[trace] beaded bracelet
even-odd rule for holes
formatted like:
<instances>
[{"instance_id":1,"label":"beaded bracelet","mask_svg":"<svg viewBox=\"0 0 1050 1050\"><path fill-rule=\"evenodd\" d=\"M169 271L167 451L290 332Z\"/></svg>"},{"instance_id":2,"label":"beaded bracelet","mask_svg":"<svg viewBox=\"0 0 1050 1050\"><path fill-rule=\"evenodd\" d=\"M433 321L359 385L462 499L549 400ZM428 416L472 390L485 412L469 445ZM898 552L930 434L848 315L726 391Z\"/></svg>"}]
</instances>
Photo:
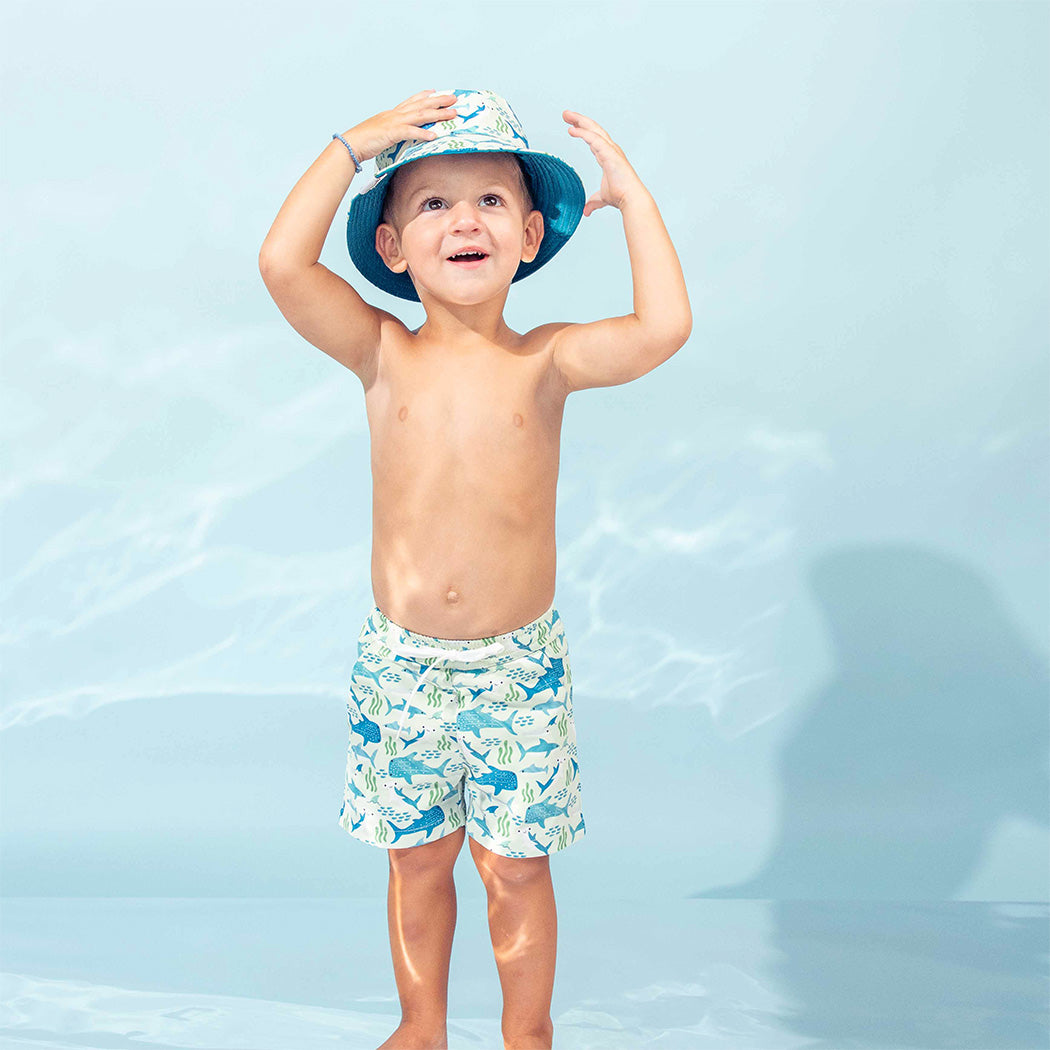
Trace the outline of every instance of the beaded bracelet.
<instances>
[{"instance_id":1,"label":"beaded bracelet","mask_svg":"<svg viewBox=\"0 0 1050 1050\"><path fill-rule=\"evenodd\" d=\"M333 134L332 138L333 140L337 138L344 144L349 152L355 166L357 172L359 173L363 170L359 162L350 145L341 134Z\"/></svg>"}]
</instances>

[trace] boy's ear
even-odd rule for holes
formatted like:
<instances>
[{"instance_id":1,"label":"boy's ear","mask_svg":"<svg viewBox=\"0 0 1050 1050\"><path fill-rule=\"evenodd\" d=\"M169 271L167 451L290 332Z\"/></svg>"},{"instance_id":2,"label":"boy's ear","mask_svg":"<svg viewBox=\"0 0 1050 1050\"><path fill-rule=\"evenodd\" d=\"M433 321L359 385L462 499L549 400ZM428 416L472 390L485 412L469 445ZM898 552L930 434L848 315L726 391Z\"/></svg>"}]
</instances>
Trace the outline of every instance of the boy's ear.
<instances>
[{"instance_id":1,"label":"boy's ear","mask_svg":"<svg viewBox=\"0 0 1050 1050\"><path fill-rule=\"evenodd\" d=\"M545 231L543 216L539 210L533 210L526 221L523 234L522 262L532 262L538 253Z\"/></svg>"},{"instance_id":2,"label":"boy's ear","mask_svg":"<svg viewBox=\"0 0 1050 1050\"><path fill-rule=\"evenodd\" d=\"M407 271L407 261L401 253L398 234L391 224L381 223L376 229L375 246L378 253L386 265L392 272L400 273Z\"/></svg>"}]
</instances>

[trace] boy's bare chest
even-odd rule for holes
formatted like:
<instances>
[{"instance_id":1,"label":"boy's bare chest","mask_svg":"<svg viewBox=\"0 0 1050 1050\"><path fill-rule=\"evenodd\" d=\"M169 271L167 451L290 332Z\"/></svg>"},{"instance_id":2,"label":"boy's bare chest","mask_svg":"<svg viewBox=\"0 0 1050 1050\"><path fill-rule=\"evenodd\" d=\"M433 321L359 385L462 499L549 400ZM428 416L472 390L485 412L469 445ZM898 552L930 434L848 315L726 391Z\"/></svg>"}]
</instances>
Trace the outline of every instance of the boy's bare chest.
<instances>
[{"instance_id":1,"label":"boy's bare chest","mask_svg":"<svg viewBox=\"0 0 1050 1050\"><path fill-rule=\"evenodd\" d=\"M546 474L556 473L564 399L543 348L522 354L416 355L399 348L387 355L365 400L371 436L374 482L388 481L396 491L415 484L438 483L469 488L488 483L491 491L505 493L516 486L501 475L513 471L523 483L534 485Z\"/></svg>"}]
</instances>

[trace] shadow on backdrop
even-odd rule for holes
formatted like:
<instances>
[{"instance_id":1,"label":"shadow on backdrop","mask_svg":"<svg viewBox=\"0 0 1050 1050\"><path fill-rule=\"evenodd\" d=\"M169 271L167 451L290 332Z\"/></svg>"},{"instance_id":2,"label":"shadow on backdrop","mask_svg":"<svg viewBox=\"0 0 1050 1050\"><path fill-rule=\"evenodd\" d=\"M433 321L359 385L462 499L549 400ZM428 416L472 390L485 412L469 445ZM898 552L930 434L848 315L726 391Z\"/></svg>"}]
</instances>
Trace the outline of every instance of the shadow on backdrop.
<instances>
[{"instance_id":1,"label":"shadow on backdrop","mask_svg":"<svg viewBox=\"0 0 1050 1050\"><path fill-rule=\"evenodd\" d=\"M890 1046L1043 1047L1047 1046L1047 909L1043 903L959 902L952 898L971 877L993 832L1003 818L1020 817L1045 827L1050 821L1050 779L1047 766L1050 681L1045 659L1027 643L992 589L961 561L909 544L843 547L814 561L809 579L833 641L835 668L792 729L780 755L781 812L777 839L758 873L740 883L701 890L691 897L771 899L772 945L781 955L775 968L784 993L797 999L791 1026L837 1047ZM857 1016L871 1017L860 1036Z\"/></svg>"}]
</instances>

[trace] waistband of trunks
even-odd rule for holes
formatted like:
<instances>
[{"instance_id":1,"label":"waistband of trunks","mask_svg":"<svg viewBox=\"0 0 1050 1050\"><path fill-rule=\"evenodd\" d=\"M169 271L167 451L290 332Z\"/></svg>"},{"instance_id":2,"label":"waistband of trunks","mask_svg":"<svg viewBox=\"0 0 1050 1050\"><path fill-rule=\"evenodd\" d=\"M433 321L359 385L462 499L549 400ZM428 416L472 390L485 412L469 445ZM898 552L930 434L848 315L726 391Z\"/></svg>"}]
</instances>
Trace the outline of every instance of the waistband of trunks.
<instances>
[{"instance_id":1,"label":"waistband of trunks","mask_svg":"<svg viewBox=\"0 0 1050 1050\"><path fill-rule=\"evenodd\" d=\"M555 630L560 630L560 615L552 602L546 611L534 620L511 631L481 638L453 639L425 635L408 629L389 619L378 607L374 606L366 621L366 627L380 636L391 648L421 656L440 656L445 658L480 659L501 653L542 648Z\"/></svg>"}]
</instances>

